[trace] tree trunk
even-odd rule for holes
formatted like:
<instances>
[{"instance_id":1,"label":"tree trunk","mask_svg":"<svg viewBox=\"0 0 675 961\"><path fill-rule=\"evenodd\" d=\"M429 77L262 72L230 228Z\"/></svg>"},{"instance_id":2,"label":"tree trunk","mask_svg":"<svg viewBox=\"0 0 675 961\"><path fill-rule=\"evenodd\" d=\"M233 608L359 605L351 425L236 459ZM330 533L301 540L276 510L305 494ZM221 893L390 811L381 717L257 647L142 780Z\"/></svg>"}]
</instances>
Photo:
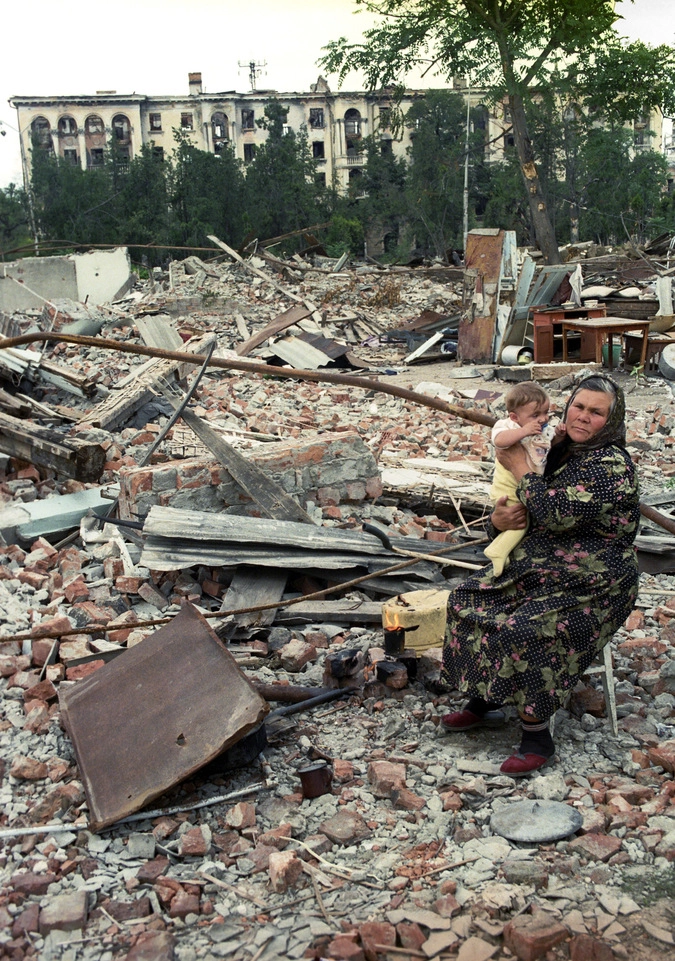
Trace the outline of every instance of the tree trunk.
<instances>
[{"instance_id":1,"label":"tree trunk","mask_svg":"<svg viewBox=\"0 0 675 961\"><path fill-rule=\"evenodd\" d=\"M518 94L509 94L509 100L515 145L517 150L535 232L539 247L547 264L559 264L560 260L557 242L542 190L529 135L522 96Z\"/></svg>"}]
</instances>

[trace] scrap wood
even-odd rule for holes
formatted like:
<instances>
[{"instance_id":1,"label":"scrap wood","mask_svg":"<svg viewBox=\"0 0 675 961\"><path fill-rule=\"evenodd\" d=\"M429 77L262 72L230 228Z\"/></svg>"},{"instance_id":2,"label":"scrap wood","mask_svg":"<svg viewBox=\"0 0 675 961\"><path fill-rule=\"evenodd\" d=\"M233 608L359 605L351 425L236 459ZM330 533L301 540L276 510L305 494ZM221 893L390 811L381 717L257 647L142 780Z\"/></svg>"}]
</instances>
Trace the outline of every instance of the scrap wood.
<instances>
[{"instance_id":1,"label":"scrap wood","mask_svg":"<svg viewBox=\"0 0 675 961\"><path fill-rule=\"evenodd\" d=\"M273 336L311 315L313 311L303 305L290 308L276 317L260 331L236 347L236 353L240 356L246 356L258 346Z\"/></svg>"},{"instance_id":2,"label":"scrap wood","mask_svg":"<svg viewBox=\"0 0 675 961\"><path fill-rule=\"evenodd\" d=\"M377 573L363 575L352 580L319 590L314 593L268 605L261 605L253 610L263 610L271 607L282 608L315 599L321 599L326 595L357 586L383 574L390 574L410 567L419 562L415 560L405 560ZM77 627L69 630L49 631L40 631L39 625L33 632L0 636L0 644L42 638L64 637L82 633L82 627ZM166 624L176 615L138 622L133 627L141 628ZM247 612L240 610L201 613L205 619L216 618L222 619L227 616ZM87 624L87 633L104 633L109 627L105 624ZM439 554L447 554L461 549L466 545L454 545L435 552ZM487 536L472 542L475 547L488 542Z\"/></svg>"},{"instance_id":3,"label":"scrap wood","mask_svg":"<svg viewBox=\"0 0 675 961\"><path fill-rule=\"evenodd\" d=\"M302 298L288 290L282 285L257 268L247 262L233 249L213 235L207 235L208 239L223 250L234 260L255 276L263 280L272 286L282 294L297 303L304 304ZM312 307L312 312L317 308Z\"/></svg>"}]
</instances>

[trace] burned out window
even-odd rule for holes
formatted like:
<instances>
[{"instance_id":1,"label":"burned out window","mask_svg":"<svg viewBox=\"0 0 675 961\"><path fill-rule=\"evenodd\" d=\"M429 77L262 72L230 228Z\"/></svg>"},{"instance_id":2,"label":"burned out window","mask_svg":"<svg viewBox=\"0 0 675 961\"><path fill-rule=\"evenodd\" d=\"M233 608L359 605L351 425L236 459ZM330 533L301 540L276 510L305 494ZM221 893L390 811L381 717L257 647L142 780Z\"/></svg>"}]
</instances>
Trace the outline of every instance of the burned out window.
<instances>
[{"instance_id":1,"label":"burned out window","mask_svg":"<svg viewBox=\"0 0 675 961\"><path fill-rule=\"evenodd\" d=\"M361 133L361 116L359 110L352 108L346 111L344 118L345 135L348 137L360 137Z\"/></svg>"},{"instance_id":2,"label":"burned out window","mask_svg":"<svg viewBox=\"0 0 675 961\"><path fill-rule=\"evenodd\" d=\"M78 162L78 155L76 149L63 149L63 158L65 162L73 166L77 166Z\"/></svg>"},{"instance_id":3,"label":"burned out window","mask_svg":"<svg viewBox=\"0 0 675 961\"><path fill-rule=\"evenodd\" d=\"M129 163L131 158L130 149L128 146L123 145L118 147L115 156L115 162L122 166L127 166Z\"/></svg>"},{"instance_id":4,"label":"burned out window","mask_svg":"<svg viewBox=\"0 0 675 961\"><path fill-rule=\"evenodd\" d=\"M160 146L152 146L152 158L158 162L164 162L164 148Z\"/></svg>"},{"instance_id":5,"label":"burned out window","mask_svg":"<svg viewBox=\"0 0 675 961\"><path fill-rule=\"evenodd\" d=\"M129 144L131 137L131 129L129 120L125 115L119 114L113 117L112 123L113 135L118 144Z\"/></svg>"},{"instance_id":6,"label":"burned out window","mask_svg":"<svg viewBox=\"0 0 675 961\"><path fill-rule=\"evenodd\" d=\"M379 126L381 130L385 130L390 128L391 124L392 114L390 107L381 107L379 111Z\"/></svg>"},{"instance_id":7,"label":"burned out window","mask_svg":"<svg viewBox=\"0 0 675 961\"><path fill-rule=\"evenodd\" d=\"M104 134L105 130L104 124L101 118L95 115L90 115L85 122L85 133L88 135L96 134L94 135Z\"/></svg>"},{"instance_id":8,"label":"burned out window","mask_svg":"<svg viewBox=\"0 0 675 961\"><path fill-rule=\"evenodd\" d=\"M310 108L310 115L309 124L312 129L324 129L324 112L323 108Z\"/></svg>"},{"instance_id":9,"label":"burned out window","mask_svg":"<svg viewBox=\"0 0 675 961\"><path fill-rule=\"evenodd\" d=\"M388 139L383 139L380 144L380 151L382 156L391 156L393 153L393 145L392 140Z\"/></svg>"},{"instance_id":10,"label":"burned out window","mask_svg":"<svg viewBox=\"0 0 675 961\"><path fill-rule=\"evenodd\" d=\"M193 122L193 116L192 112L182 112L181 115L181 121L180 125L182 130L186 130L190 131L194 129Z\"/></svg>"},{"instance_id":11,"label":"burned out window","mask_svg":"<svg viewBox=\"0 0 675 961\"><path fill-rule=\"evenodd\" d=\"M45 117L36 117L31 124L31 131L34 139L42 149L49 150L53 149L52 137L50 123Z\"/></svg>"},{"instance_id":12,"label":"burned out window","mask_svg":"<svg viewBox=\"0 0 675 961\"><path fill-rule=\"evenodd\" d=\"M244 160L246 164L252 162L255 156L256 144L246 143L244 146Z\"/></svg>"},{"instance_id":13,"label":"burned out window","mask_svg":"<svg viewBox=\"0 0 675 961\"><path fill-rule=\"evenodd\" d=\"M325 172L315 174L315 183L320 187L326 187L326 176Z\"/></svg>"},{"instance_id":14,"label":"burned out window","mask_svg":"<svg viewBox=\"0 0 675 961\"><path fill-rule=\"evenodd\" d=\"M78 131L77 125L73 117L66 116L60 118L58 122L58 131L60 136L76 136Z\"/></svg>"},{"instance_id":15,"label":"burned out window","mask_svg":"<svg viewBox=\"0 0 675 961\"><path fill-rule=\"evenodd\" d=\"M161 113L149 113L149 126L151 131L162 131L162 124Z\"/></svg>"},{"instance_id":16,"label":"burned out window","mask_svg":"<svg viewBox=\"0 0 675 961\"><path fill-rule=\"evenodd\" d=\"M254 110L246 109L242 109L241 114L241 124L242 130L255 130L255 125Z\"/></svg>"},{"instance_id":17,"label":"burned out window","mask_svg":"<svg viewBox=\"0 0 675 961\"><path fill-rule=\"evenodd\" d=\"M212 134L214 145L220 142L224 142L229 140L229 125L227 116L223 112L219 111L213 114L211 120L212 130Z\"/></svg>"},{"instance_id":18,"label":"burned out window","mask_svg":"<svg viewBox=\"0 0 675 961\"><path fill-rule=\"evenodd\" d=\"M103 167L104 163L104 150L101 148L93 148L89 151L88 166L91 168Z\"/></svg>"},{"instance_id":19,"label":"burned out window","mask_svg":"<svg viewBox=\"0 0 675 961\"><path fill-rule=\"evenodd\" d=\"M312 141L312 155L315 160L325 160L325 145L323 141Z\"/></svg>"}]
</instances>

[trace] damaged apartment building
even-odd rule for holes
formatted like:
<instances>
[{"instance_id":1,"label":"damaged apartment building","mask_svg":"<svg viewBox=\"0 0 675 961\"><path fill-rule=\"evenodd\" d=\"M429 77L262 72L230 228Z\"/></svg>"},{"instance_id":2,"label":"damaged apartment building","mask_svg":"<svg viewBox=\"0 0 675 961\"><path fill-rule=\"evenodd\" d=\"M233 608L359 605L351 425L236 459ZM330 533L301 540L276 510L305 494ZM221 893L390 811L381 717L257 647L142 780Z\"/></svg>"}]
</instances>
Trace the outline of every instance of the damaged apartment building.
<instances>
[{"instance_id":1,"label":"damaged apartment building","mask_svg":"<svg viewBox=\"0 0 675 961\"><path fill-rule=\"evenodd\" d=\"M392 98L386 92L333 92L322 76L305 92L282 93L272 90L206 93L202 83L202 73L190 73L188 96L148 96L141 94L122 95L114 91L98 91L95 95L11 97L10 103L17 111L17 126L21 133L25 181L29 177L28 160L34 142L86 170L103 165L105 152L114 142L118 156L132 158L147 144L163 157L170 157L175 150L174 129L188 136L196 147L217 154L230 146L243 163L252 161L257 146L266 140L268 132L257 125L270 99L277 99L287 110L287 127L298 132L304 125L319 177L345 191L360 176L366 158L359 148L363 137L378 136L382 150L404 158L410 143L410 133L395 133L391 125ZM501 154L504 144L505 121L484 111L485 141ZM399 106L405 113L416 99L425 95L424 90L407 90ZM457 81L454 89L466 96L467 88Z\"/></svg>"}]
</instances>

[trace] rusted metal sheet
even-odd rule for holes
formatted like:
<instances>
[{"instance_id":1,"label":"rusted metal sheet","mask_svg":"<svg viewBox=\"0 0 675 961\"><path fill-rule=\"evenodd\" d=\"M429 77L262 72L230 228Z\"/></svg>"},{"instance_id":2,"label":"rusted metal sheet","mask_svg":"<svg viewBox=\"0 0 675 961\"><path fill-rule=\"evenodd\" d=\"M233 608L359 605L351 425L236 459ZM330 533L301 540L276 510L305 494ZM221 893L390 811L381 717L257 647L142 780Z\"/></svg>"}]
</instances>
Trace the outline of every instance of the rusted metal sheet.
<instances>
[{"instance_id":1,"label":"rusted metal sheet","mask_svg":"<svg viewBox=\"0 0 675 961\"><path fill-rule=\"evenodd\" d=\"M465 276L464 311L458 328L458 357L463 361L491 363L497 305L497 295L503 255L504 232L500 230L486 232L473 232L468 233L465 257Z\"/></svg>"},{"instance_id":2,"label":"rusted metal sheet","mask_svg":"<svg viewBox=\"0 0 675 961\"><path fill-rule=\"evenodd\" d=\"M88 805L92 830L99 830L136 811L196 771L260 725L269 708L200 613L187 603L173 621L59 696L60 707L66 729L72 740Z\"/></svg>"}]
</instances>

